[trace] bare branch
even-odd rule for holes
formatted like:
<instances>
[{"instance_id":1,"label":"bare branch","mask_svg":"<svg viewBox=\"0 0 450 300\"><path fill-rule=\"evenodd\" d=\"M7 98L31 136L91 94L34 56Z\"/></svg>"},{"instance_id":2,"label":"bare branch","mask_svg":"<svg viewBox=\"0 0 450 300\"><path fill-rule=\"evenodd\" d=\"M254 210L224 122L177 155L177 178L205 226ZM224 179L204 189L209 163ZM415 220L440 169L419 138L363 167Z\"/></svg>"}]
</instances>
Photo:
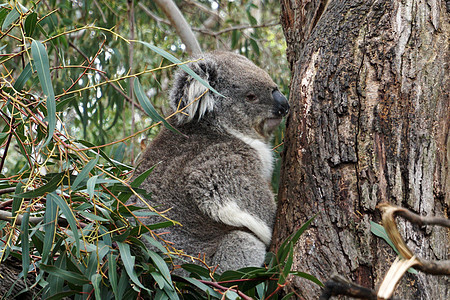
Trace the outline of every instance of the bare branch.
<instances>
[{"instance_id":1,"label":"bare branch","mask_svg":"<svg viewBox=\"0 0 450 300\"><path fill-rule=\"evenodd\" d=\"M15 220L13 219L16 218L17 218L16 223L16 224L20 225L22 224L23 216L21 215L16 216L16 217L12 217L12 213L7 211L4 211L0 210L0 220L11 221ZM37 224L44 219L42 218L44 217L30 217L29 219L29 223L36 225ZM67 223L68 222L64 223L67 224Z\"/></svg>"},{"instance_id":2,"label":"bare branch","mask_svg":"<svg viewBox=\"0 0 450 300\"><path fill-rule=\"evenodd\" d=\"M138 5L144 12L146 14L156 21L158 23L162 23L167 25L171 25L170 21L169 21L165 19L161 18L155 14L150 10L143 4L140 2L139 1Z\"/></svg>"},{"instance_id":3,"label":"bare branch","mask_svg":"<svg viewBox=\"0 0 450 300\"><path fill-rule=\"evenodd\" d=\"M344 295L349 296L360 299L365 299L376 300L377 296L375 291L356 284L352 283L348 281L343 277L339 275L334 275L325 283L325 287L319 299L320 300L328 300L333 296Z\"/></svg>"},{"instance_id":4,"label":"bare branch","mask_svg":"<svg viewBox=\"0 0 450 300\"><path fill-rule=\"evenodd\" d=\"M423 225L428 224L450 227L448 219L433 217L423 217L413 213L405 208L399 207L386 203L382 203L377 206L381 211L383 226L392 242L399 252L400 256L393 263L385 277L378 291L378 297L382 299L389 299L392 295L399 281L410 267L414 267L428 274L441 275L450 275L450 261L438 261L426 260L416 257L406 244L400 234L395 219L395 215L400 215L412 223Z\"/></svg>"},{"instance_id":5,"label":"bare branch","mask_svg":"<svg viewBox=\"0 0 450 300\"><path fill-rule=\"evenodd\" d=\"M189 54L198 54L202 52L199 44L189 25L174 2L171 0L154 0L160 7L164 12L169 19L172 25L183 42L186 46L186 48ZM140 2L139 4L140 8L141 6Z\"/></svg>"},{"instance_id":6,"label":"bare branch","mask_svg":"<svg viewBox=\"0 0 450 300\"><path fill-rule=\"evenodd\" d=\"M218 12L212 10L206 6L196 1L188 0L186 0L187 3L193 5L197 7L201 10L209 14L210 14L216 18L220 20L224 20L223 19Z\"/></svg>"},{"instance_id":7,"label":"bare branch","mask_svg":"<svg viewBox=\"0 0 450 300\"><path fill-rule=\"evenodd\" d=\"M280 25L280 23L278 22L270 22L272 23L268 23L256 25L243 25L226 28L222 30L215 32L208 30L196 28L191 29L193 30L204 34L212 35L210 36L216 36L235 30L242 30L256 28L270 27Z\"/></svg>"},{"instance_id":8,"label":"bare branch","mask_svg":"<svg viewBox=\"0 0 450 300\"><path fill-rule=\"evenodd\" d=\"M5 194L7 194L15 191L16 188L15 187L12 187L8 188L0 189L0 195Z\"/></svg>"},{"instance_id":9,"label":"bare branch","mask_svg":"<svg viewBox=\"0 0 450 300\"><path fill-rule=\"evenodd\" d=\"M424 217L414 213L405 208L394 206L386 203L382 203L377 206L382 210L386 207L391 207L395 209L395 214L404 218L411 222L420 226L427 225L435 225L450 228L450 219L439 217L428 216Z\"/></svg>"}]
</instances>

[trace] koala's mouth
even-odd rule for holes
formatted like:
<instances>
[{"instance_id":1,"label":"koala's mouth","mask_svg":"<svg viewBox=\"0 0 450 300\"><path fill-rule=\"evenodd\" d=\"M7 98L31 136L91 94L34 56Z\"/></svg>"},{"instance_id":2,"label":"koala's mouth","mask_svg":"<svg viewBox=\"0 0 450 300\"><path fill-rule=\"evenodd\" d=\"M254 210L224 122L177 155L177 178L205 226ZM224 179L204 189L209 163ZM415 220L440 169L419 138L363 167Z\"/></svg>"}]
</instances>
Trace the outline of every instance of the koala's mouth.
<instances>
[{"instance_id":1,"label":"koala's mouth","mask_svg":"<svg viewBox=\"0 0 450 300\"><path fill-rule=\"evenodd\" d=\"M264 137L269 137L281 122L282 120L281 116L280 118L267 118L261 121L257 127L256 130L257 128L258 133Z\"/></svg>"}]
</instances>

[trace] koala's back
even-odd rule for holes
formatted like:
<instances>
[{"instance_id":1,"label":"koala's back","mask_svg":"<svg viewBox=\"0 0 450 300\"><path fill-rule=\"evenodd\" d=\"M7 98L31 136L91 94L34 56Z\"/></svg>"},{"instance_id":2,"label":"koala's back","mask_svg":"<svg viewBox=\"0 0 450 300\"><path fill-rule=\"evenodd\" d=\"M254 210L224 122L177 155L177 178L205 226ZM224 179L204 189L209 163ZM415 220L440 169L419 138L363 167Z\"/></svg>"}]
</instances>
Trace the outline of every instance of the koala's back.
<instances>
[{"instance_id":1,"label":"koala's back","mask_svg":"<svg viewBox=\"0 0 450 300\"><path fill-rule=\"evenodd\" d=\"M274 220L276 208L272 191L269 184L261 174L262 165L255 150L237 138L208 129L196 129L182 128L186 136L176 134L168 130L164 129L146 150L136 171L137 175L152 167L156 166L141 187L152 193L150 204L157 207L159 211L171 208L165 215L183 225L164 229L168 232L163 238L174 243L176 248L182 249L187 253L196 256L199 252L205 253L207 258L213 256L224 235L237 229L252 232L244 226L229 226L230 222L221 222L221 218L229 218L240 217L235 215L219 216L223 211L226 215L230 206L250 215L261 222L261 226L266 226L271 230ZM149 219L149 223L155 220Z\"/></svg>"}]
</instances>

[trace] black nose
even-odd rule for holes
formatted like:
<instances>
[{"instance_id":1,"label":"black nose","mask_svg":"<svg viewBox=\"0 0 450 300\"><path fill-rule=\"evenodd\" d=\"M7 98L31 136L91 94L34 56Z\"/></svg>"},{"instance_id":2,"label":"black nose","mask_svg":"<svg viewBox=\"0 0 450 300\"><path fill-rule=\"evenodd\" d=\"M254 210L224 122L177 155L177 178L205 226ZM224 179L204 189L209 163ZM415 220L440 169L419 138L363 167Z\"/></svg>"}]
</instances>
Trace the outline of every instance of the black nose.
<instances>
[{"instance_id":1,"label":"black nose","mask_svg":"<svg viewBox=\"0 0 450 300\"><path fill-rule=\"evenodd\" d=\"M289 110L289 106L288 102L286 98L282 93L277 90L274 90L272 93L274 101L274 112L276 115L281 117L287 115L287 114Z\"/></svg>"}]
</instances>

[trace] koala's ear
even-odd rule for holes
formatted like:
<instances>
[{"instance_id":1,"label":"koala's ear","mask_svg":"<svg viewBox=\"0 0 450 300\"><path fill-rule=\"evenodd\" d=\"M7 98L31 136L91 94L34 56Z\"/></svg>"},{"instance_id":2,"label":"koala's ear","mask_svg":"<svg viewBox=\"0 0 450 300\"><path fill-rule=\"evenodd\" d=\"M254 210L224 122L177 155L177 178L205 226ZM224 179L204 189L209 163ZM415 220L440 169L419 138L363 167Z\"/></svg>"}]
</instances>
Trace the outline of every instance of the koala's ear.
<instances>
[{"instance_id":1,"label":"koala's ear","mask_svg":"<svg viewBox=\"0 0 450 300\"><path fill-rule=\"evenodd\" d=\"M174 111L181 110L183 111L177 114L177 119L179 124L185 124L195 120L201 120L204 115L214 110L215 100L216 99L212 92L205 92L208 89L202 84L182 70L180 70L176 75L170 95L170 104L173 110ZM188 64L189 67L212 87L215 88L217 80L217 66L215 62L205 57L204 59Z\"/></svg>"}]
</instances>

